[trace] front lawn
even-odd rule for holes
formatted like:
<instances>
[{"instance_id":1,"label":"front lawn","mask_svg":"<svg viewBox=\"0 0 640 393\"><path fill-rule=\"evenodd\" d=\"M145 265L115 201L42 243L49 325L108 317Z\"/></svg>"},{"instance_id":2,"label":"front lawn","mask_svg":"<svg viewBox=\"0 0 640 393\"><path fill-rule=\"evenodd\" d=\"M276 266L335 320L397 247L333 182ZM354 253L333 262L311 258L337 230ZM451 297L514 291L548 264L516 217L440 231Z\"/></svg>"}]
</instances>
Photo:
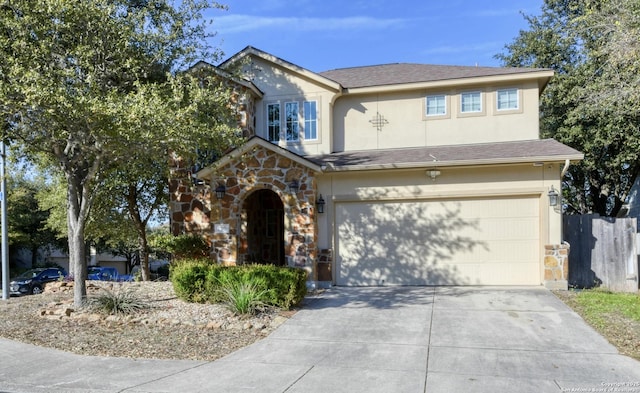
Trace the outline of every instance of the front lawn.
<instances>
[{"instance_id":1,"label":"front lawn","mask_svg":"<svg viewBox=\"0 0 640 393\"><path fill-rule=\"evenodd\" d=\"M601 334L622 353L640 360L640 293L615 293L601 289L575 290L556 292L557 296L576 312L589 324Z\"/></svg>"}]
</instances>

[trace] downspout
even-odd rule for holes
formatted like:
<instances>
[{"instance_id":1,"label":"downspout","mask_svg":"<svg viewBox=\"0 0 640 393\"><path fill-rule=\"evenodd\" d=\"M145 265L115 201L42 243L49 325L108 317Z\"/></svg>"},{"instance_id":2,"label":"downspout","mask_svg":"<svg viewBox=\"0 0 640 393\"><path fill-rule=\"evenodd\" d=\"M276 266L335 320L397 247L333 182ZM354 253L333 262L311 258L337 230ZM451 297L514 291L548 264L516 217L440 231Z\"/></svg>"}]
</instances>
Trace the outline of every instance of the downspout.
<instances>
[{"instance_id":1,"label":"downspout","mask_svg":"<svg viewBox=\"0 0 640 393\"><path fill-rule=\"evenodd\" d=\"M562 180L569 168L570 164L570 160L566 159L563 167L561 172L560 183L561 181L560 188L560 197L561 195L560 201L562 201L562 190L561 183L562 185ZM564 218L562 218L562 220L560 228L560 238L563 243L566 243L570 248L570 244L564 240ZM562 205L561 207L561 217L562 215ZM568 263L568 258L566 262Z\"/></svg>"},{"instance_id":2,"label":"downspout","mask_svg":"<svg viewBox=\"0 0 640 393\"><path fill-rule=\"evenodd\" d=\"M561 176L560 180L562 181L562 179L565 175L568 170L568 169L570 165L570 160L566 158L564 166L561 172Z\"/></svg>"}]
</instances>

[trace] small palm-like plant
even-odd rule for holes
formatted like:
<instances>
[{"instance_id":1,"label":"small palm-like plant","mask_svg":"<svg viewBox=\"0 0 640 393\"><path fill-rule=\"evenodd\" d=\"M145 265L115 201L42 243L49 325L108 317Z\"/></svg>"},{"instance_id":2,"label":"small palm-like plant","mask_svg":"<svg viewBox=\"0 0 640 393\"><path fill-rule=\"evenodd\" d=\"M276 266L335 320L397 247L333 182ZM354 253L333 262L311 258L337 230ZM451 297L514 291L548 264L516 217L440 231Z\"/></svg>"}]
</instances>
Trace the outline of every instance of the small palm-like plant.
<instances>
[{"instance_id":1,"label":"small palm-like plant","mask_svg":"<svg viewBox=\"0 0 640 393\"><path fill-rule=\"evenodd\" d=\"M111 315L128 315L149 308L149 304L143 300L131 290L122 290L110 291L104 288L101 293L88 299L88 306L95 311Z\"/></svg>"},{"instance_id":2,"label":"small palm-like plant","mask_svg":"<svg viewBox=\"0 0 640 393\"><path fill-rule=\"evenodd\" d=\"M221 282L221 286L220 290L224 304L232 311L239 314L254 314L258 311L268 307L264 301L267 291L259 288L261 287L257 283L247 282L240 282L228 280L228 281Z\"/></svg>"}]
</instances>

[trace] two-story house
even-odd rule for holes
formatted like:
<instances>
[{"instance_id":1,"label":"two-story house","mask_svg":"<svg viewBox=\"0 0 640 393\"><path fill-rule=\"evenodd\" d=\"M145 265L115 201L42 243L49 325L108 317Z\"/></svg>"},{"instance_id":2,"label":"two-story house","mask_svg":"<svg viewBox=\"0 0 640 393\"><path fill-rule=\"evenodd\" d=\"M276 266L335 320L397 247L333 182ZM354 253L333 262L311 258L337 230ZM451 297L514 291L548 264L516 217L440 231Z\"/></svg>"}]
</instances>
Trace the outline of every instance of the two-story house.
<instances>
[{"instance_id":1,"label":"two-story house","mask_svg":"<svg viewBox=\"0 0 640 393\"><path fill-rule=\"evenodd\" d=\"M474 67L410 64L391 64L348 68L316 73L249 46L218 66L220 70L240 66L242 122L249 141L195 174L205 184L194 189L178 183L172 185L173 233L200 232L211 240L213 257L224 264L269 263L307 268L312 281L322 285L545 285L566 287L566 268L544 255L562 251L561 201L557 201L562 176L571 162L583 158L581 153L556 141L539 139L539 96L554 73L546 69Z\"/></svg>"}]
</instances>

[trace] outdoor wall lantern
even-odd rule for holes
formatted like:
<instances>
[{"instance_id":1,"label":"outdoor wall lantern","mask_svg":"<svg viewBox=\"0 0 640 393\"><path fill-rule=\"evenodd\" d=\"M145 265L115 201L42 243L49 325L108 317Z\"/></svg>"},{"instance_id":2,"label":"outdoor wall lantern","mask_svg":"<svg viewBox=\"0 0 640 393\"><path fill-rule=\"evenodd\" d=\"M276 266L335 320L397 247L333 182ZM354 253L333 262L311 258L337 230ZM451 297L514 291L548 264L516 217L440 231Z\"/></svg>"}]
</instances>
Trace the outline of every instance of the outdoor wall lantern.
<instances>
[{"instance_id":1,"label":"outdoor wall lantern","mask_svg":"<svg viewBox=\"0 0 640 393\"><path fill-rule=\"evenodd\" d=\"M441 171L440 171L436 169L430 169L432 170L427 170L426 173L434 182L436 178L441 175Z\"/></svg>"},{"instance_id":2,"label":"outdoor wall lantern","mask_svg":"<svg viewBox=\"0 0 640 393\"><path fill-rule=\"evenodd\" d=\"M548 193L549 201L549 205L553 207L557 206L558 204L559 195L557 191L554 188L552 184L551 188Z\"/></svg>"},{"instance_id":3,"label":"outdoor wall lantern","mask_svg":"<svg viewBox=\"0 0 640 393\"><path fill-rule=\"evenodd\" d=\"M291 193L295 194L297 193L299 189L299 185L298 181L294 179L289 184L289 188L291 192Z\"/></svg>"},{"instance_id":4,"label":"outdoor wall lantern","mask_svg":"<svg viewBox=\"0 0 640 393\"><path fill-rule=\"evenodd\" d=\"M216 197L220 200L224 198L226 191L226 186L223 184L225 183L219 183L215 190Z\"/></svg>"},{"instance_id":5,"label":"outdoor wall lantern","mask_svg":"<svg viewBox=\"0 0 640 393\"><path fill-rule=\"evenodd\" d=\"M316 203L317 212L320 214L324 213L324 208L326 203L322 196L322 194L320 194L320 196Z\"/></svg>"}]
</instances>

